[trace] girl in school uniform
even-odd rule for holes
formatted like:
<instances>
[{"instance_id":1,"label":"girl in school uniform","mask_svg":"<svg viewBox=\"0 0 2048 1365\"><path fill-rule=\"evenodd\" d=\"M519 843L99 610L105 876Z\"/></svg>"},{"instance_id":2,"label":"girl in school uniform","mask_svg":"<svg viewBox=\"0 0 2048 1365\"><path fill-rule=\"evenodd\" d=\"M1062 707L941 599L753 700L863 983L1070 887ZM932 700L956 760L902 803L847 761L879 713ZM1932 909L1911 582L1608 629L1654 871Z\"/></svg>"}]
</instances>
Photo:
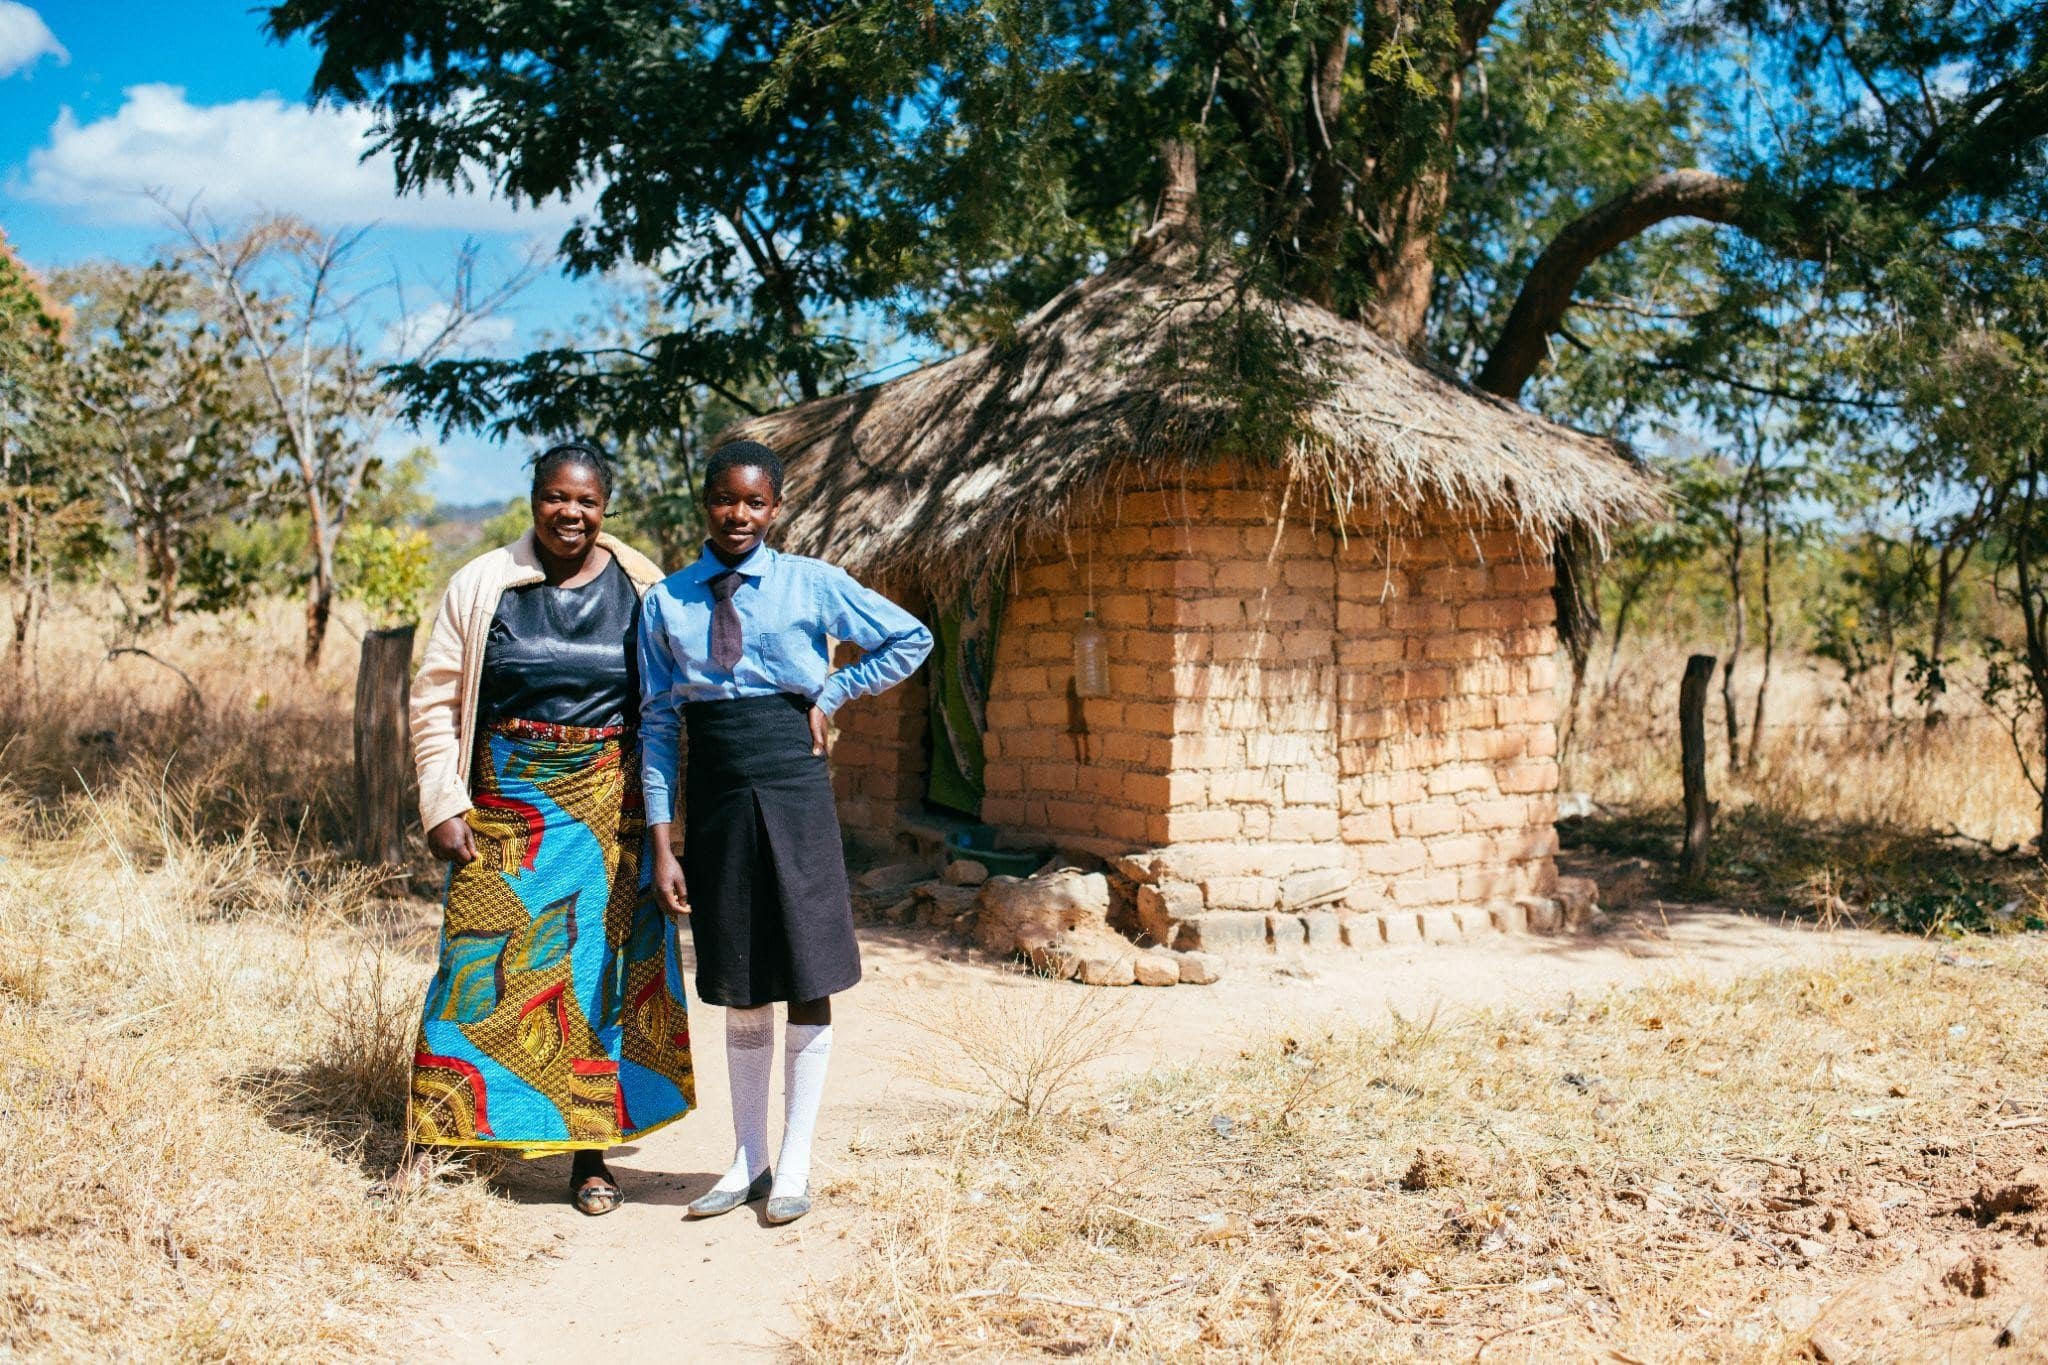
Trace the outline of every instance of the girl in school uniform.
<instances>
[{"instance_id":1,"label":"girl in school uniform","mask_svg":"<svg viewBox=\"0 0 2048 1365\"><path fill-rule=\"evenodd\" d=\"M725 1008L735 1143L733 1164L711 1191L690 1205L691 1217L714 1216L765 1197L767 1222L788 1223L808 1212L810 1151L831 1044L831 998L862 977L846 871L826 757L827 722L840 706L908 679L930 652L933 637L916 618L829 563L776 551L764 543L782 510L783 468L773 451L755 442L735 442L711 454L704 479L708 542L700 559L647 591L641 613L643 787L656 896L669 915L690 915L700 999ZM787 1002L784 1133L771 1176L766 1131L776 1003ZM834 671L827 638L852 641L866 652L858 662ZM673 828L678 785L685 805L680 839ZM687 759L679 775L678 734L687 736Z\"/></svg>"}]
</instances>

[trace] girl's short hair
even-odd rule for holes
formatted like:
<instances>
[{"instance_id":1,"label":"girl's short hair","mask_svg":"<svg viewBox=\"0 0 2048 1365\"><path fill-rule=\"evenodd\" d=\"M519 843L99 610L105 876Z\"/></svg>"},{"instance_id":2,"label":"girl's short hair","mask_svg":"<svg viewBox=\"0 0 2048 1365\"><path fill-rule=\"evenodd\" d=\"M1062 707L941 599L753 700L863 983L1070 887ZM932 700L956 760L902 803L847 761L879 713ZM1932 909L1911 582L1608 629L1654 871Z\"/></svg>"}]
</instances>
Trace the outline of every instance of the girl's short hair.
<instances>
[{"instance_id":1,"label":"girl's short hair","mask_svg":"<svg viewBox=\"0 0 2048 1365\"><path fill-rule=\"evenodd\" d=\"M746 468L759 469L767 475L774 495L779 501L783 492L785 473L782 461L770 448L756 441L732 441L713 451L706 461L703 478L703 488L707 496L712 481L720 474L733 469Z\"/></svg>"},{"instance_id":2,"label":"girl's short hair","mask_svg":"<svg viewBox=\"0 0 2048 1365\"><path fill-rule=\"evenodd\" d=\"M609 458L597 443L581 438L576 438L550 446L533 459L532 495L537 495L545 480L564 467L579 466L589 469L598 482L604 499L608 503L614 484L613 470Z\"/></svg>"}]
</instances>

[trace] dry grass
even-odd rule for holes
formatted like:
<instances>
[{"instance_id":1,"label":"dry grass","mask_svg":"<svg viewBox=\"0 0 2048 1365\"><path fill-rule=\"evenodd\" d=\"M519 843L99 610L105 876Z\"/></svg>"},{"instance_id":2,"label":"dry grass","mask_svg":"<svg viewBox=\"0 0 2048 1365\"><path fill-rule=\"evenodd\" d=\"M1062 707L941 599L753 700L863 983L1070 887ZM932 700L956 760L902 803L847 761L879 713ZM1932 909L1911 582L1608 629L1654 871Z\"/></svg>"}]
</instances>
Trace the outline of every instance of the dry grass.
<instances>
[{"instance_id":1,"label":"dry grass","mask_svg":"<svg viewBox=\"0 0 2048 1365\"><path fill-rule=\"evenodd\" d=\"M0 726L8 756L0 806L0 1336L0 1355L34 1358L358 1359L373 1355L413 1280L442 1266L499 1261L529 1248L512 1207L460 1172L392 1197L372 1197L399 1150L406 1050L426 961L393 945L421 911L389 898L383 879L321 851L346 764L346 637L337 640L335 669L306 680L278 649L253 649L235 626L201 623L150 647L184 667L205 698L197 708L168 669L122 673L133 657L93 673L104 646L83 627L45 642L38 680L22 677Z\"/></svg>"},{"instance_id":2,"label":"dry grass","mask_svg":"<svg viewBox=\"0 0 2048 1365\"><path fill-rule=\"evenodd\" d=\"M1027 1124L1063 1110L1083 1089L1090 1069L1125 1048L1146 1019L1142 1000L1135 1007L1126 991L1060 989L1058 978L1020 968L1003 987L968 996L950 996L932 1006L885 1011L922 1036L923 1044L898 1059L904 1071L941 1090L997 1096L1013 1116Z\"/></svg>"},{"instance_id":3,"label":"dry grass","mask_svg":"<svg viewBox=\"0 0 2048 1365\"><path fill-rule=\"evenodd\" d=\"M1592 685L1564 763L1564 788L1593 798L1597 813L1560 824L1570 870L1595 877L1609 909L1652 900L1708 901L1817 919L1935 934L2048 926L2048 879L2039 853L2027 846L2039 822L2039 806L1999 721L1952 698L1942 723L1929 726L1918 712L1887 716L1882 699L1840 687L1832 670L1796 657L1782 664L1756 763L1729 770L1717 691L1708 703L1709 793L1718 806L1706 880L1690 883L1677 873L1681 831L1675 705L1684 651L1668 642L1626 652L1611 693ZM1738 672L1746 739L1754 670Z\"/></svg>"},{"instance_id":4,"label":"dry grass","mask_svg":"<svg viewBox=\"0 0 2048 1365\"><path fill-rule=\"evenodd\" d=\"M1772 683L1764 739L1753 768L1729 772L1718 673L1707 708L1710 793L1726 813L1753 806L1780 819L1950 835L2004 847L2027 843L2039 829L2039 801L2028 785L2003 725L1956 693L1941 724L1930 727L1903 698L1899 717L1886 716L1882 694L1844 687L1835 668L1817 659L1780 658ZM1597 658L1565 762L1564 786L1625 810L1675 808L1680 800L1676 695L1688 648L1663 640L1624 649L1611 694L1601 697L1606 660ZM1738 711L1746 748L1758 668L1753 662L1737 672Z\"/></svg>"},{"instance_id":5,"label":"dry grass","mask_svg":"<svg viewBox=\"0 0 2048 1365\"><path fill-rule=\"evenodd\" d=\"M2029 1294L2040 1299L2048 1209L1980 1221L1959 1212L1978 1188L2047 1151L2048 945L2022 938L1945 960L1933 953L1769 976L1719 988L1674 983L1555 1011L1396 1023L1383 1033L1261 1039L1233 1065L1150 1075L1058 1121L1023 1127L984 1110L959 1114L913 1133L893 1166L849 1183L876 1210L863 1263L808 1302L803 1354L817 1360L1062 1356L1173 1359L1811 1359L1815 1339L1896 1358L1981 1351ZM1968 1284L1981 1261L1987 1295L1973 1299Z\"/></svg>"}]
</instances>

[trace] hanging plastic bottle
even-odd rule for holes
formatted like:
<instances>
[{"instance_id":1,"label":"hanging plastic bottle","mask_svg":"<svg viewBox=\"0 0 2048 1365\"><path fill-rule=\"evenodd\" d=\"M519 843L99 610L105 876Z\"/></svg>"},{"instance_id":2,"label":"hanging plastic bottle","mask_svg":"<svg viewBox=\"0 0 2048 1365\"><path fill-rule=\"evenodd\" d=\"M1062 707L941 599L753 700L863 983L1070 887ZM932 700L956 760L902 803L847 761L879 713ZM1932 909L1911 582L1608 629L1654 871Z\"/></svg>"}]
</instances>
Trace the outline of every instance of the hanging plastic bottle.
<instances>
[{"instance_id":1,"label":"hanging plastic bottle","mask_svg":"<svg viewBox=\"0 0 2048 1365\"><path fill-rule=\"evenodd\" d=\"M1074 637L1076 693L1081 697L1105 697L1109 695L1108 652L1106 637L1096 624L1093 611L1087 611Z\"/></svg>"}]
</instances>

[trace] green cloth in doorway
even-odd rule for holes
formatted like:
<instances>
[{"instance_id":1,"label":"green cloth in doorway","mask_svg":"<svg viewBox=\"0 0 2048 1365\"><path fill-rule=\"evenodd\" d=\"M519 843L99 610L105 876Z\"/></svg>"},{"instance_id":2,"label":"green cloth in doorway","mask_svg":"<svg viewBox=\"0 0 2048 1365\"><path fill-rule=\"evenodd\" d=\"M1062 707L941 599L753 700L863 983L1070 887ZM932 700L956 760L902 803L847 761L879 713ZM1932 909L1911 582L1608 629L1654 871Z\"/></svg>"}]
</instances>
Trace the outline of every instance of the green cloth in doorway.
<instances>
[{"instance_id":1,"label":"green cloth in doorway","mask_svg":"<svg viewBox=\"0 0 2048 1365\"><path fill-rule=\"evenodd\" d=\"M1007 568L990 573L984 581L963 593L953 607L938 613L933 623L935 646L929 662L931 755L927 797L934 805L978 817L984 790L986 703L992 678Z\"/></svg>"}]
</instances>

